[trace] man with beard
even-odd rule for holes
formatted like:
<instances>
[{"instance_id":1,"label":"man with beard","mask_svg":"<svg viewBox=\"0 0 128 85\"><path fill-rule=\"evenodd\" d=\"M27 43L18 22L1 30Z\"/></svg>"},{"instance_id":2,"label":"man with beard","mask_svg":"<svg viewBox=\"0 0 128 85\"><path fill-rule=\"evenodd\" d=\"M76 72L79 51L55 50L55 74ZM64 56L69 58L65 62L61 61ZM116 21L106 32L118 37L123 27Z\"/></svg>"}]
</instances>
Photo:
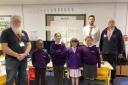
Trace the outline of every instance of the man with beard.
<instances>
[{"instance_id":1,"label":"man with beard","mask_svg":"<svg viewBox=\"0 0 128 85\"><path fill-rule=\"evenodd\" d=\"M94 15L90 15L88 18L88 22L89 24L84 27L83 30L83 39L84 39L88 36L92 37L94 41L94 44L97 44L98 40L99 42L100 34L100 29L99 31L98 27L96 27L95 23L94 25L95 21L95 16Z\"/></svg>"},{"instance_id":2,"label":"man with beard","mask_svg":"<svg viewBox=\"0 0 128 85\"><path fill-rule=\"evenodd\" d=\"M21 25L21 17L16 15L14 15L13 17L12 15L11 22L11 27L6 29L2 32L1 38L2 48L5 54L6 54L5 58L6 64L6 70L7 76L6 85L14 85L14 81L16 81L16 85L26 85L26 74L27 60L27 56L31 49L31 44L29 40L29 38L26 32L22 30Z\"/></svg>"}]
</instances>

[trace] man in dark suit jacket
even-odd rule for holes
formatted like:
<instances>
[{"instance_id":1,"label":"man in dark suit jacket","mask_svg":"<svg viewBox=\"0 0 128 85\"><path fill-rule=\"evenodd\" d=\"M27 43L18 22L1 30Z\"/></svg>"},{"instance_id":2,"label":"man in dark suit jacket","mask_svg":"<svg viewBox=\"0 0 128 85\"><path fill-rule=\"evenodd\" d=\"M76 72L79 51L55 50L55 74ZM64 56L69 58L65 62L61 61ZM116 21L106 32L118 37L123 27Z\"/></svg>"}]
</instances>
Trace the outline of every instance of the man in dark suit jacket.
<instances>
[{"instance_id":1,"label":"man in dark suit jacket","mask_svg":"<svg viewBox=\"0 0 128 85\"><path fill-rule=\"evenodd\" d=\"M112 70L112 73L111 78L113 84L113 80L115 77L116 69L115 69L117 61L117 58L122 58L122 53L124 50L124 43L121 31L115 26L115 21L112 19L111 18L108 22L108 27L106 28L102 31L99 45L101 54L102 54L103 58L104 61L108 61L114 68L114 70Z\"/></svg>"}]
</instances>

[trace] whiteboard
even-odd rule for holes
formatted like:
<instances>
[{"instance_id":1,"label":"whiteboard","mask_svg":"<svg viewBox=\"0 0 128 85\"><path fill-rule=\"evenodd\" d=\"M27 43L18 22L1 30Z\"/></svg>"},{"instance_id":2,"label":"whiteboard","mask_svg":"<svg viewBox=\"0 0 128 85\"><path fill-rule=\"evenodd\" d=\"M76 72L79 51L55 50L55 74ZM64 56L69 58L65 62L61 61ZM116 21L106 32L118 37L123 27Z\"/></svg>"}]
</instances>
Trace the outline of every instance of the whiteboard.
<instances>
[{"instance_id":1,"label":"whiteboard","mask_svg":"<svg viewBox=\"0 0 128 85\"><path fill-rule=\"evenodd\" d=\"M60 32L62 36L62 38L64 41L65 42L69 42L71 38L77 38L81 43L83 39L82 36L82 30L84 23L84 21L82 20L58 20L60 21L56 20L58 21L54 20L56 21L51 21L51 25L48 27L48 31L49 29L51 32L51 36L50 36L52 41L53 37L54 39L54 35L56 32Z\"/></svg>"}]
</instances>

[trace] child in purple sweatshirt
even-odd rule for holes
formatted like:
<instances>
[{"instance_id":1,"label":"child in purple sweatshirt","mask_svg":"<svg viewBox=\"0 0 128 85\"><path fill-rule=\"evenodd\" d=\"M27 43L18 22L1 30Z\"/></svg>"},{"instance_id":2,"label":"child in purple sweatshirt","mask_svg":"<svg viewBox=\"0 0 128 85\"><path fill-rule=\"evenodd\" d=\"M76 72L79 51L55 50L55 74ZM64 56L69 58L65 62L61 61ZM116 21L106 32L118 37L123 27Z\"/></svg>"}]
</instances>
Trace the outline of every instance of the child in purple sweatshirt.
<instances>
[{"instance_id":1,"label":"child in purple sweatshirt","mask_svg":"<svg viewBox=\"0 0 128 85\"><path fill-rule=\"evenodd\" d=\"M39 39L39 40L36 41L36 49L32 54L32 63L35 68L35 82L36 84L34 85L40 85L40 77L41 79L41 85L46 85L45 80L46 67L48 63L50 60L49 55L48 57L48 53L43 50L43 41Z\"/></svg>"},{"instance_id":2,"label":"child in purple sweatshirt","mask_svg":"<svg viewBox=\"0 0 128 85\"><path fill-rule=\"evenodd\" d=\"M52 43L50 47L50 53L52 61L54 73L54 77L55 81L54 80L54 85L63 85L64 70L64 66L66 59L66 48L64 43L62 42L61 41L61 34L59 33L55 33L54 38L55 38L55 42Z\"/></svg>"},{"instance_id":3,"label":"child in purple sweatshirt","mask_svg":"<svg viewBox=\"0 0 128 85\"><path fill-rule=\"evenodd\" d=\"M96 46L94 45L93 44L93 38L89 36L85 38L85 42L86 44L82 47L81 52L82 60L84 71L85 85L95 85L94 79L97 77L97 64L99 68L101 65L99 52Z\"/></svg>"},{"instance_id":4,"label":"child in purple sweatshirt","mask_svg":"<svg viewBox=\"0 0 128 85\"><path fill-rule=\"evenodd\" d=\"M72 38L70 42L70 46L72 46L68 48L67 51L67 67L69 68L71 80L72 80L72 85L79 85L79 78L81 75L80 66L81 68L81 61L80 50L78 46L79 46L79 42L76 38Z\"/></svg>"}]
</instances>

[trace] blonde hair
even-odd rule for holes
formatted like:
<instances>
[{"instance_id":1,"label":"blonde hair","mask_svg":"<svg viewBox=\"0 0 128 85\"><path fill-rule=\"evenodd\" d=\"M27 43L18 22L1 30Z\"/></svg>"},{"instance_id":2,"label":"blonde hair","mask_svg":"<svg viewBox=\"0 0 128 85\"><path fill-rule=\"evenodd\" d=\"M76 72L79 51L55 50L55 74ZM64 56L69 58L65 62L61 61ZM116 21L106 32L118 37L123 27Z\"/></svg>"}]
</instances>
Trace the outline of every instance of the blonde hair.
<instances>
[{"instance_id":1,"label":"blonde hair","mask_svg":"<svg viewBox=\"0 0 128 85\"><path fill-rule=\"evenodd\" d=\"M85 38L85 42L88 38L93 40L94 39L90 36L88 36Z\"/></svg>"},{"instance_id":2,"label":"blonde hair","mask_svg":"<svg viewBox=\"0 0 128 85\"><path fill-rule=\"evenodd\" d=\"M55 37L58 35L62 36L61 35L61 34L62 33L58 32L54 34L54 38Z\"/></svg>"}]
</instances>

